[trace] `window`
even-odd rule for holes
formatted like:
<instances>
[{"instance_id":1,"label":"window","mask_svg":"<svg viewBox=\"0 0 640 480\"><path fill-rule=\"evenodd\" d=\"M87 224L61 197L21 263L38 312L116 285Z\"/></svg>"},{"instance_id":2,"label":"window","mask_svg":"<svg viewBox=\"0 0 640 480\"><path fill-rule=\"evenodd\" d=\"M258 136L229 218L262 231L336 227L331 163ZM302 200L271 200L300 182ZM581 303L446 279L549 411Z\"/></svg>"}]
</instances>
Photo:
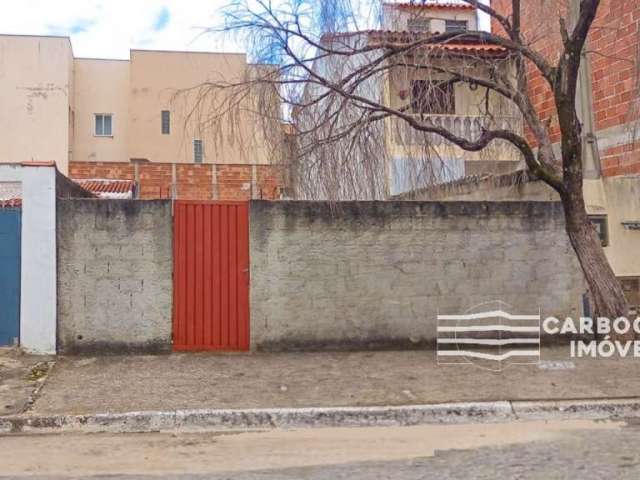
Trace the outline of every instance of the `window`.
<instances>
[{"instance_id":1,"label":"window","mask_svg":"<svg viewBox=\"0 0 640 480\"><path fill-rule=\"evenodd\" d=\"M603 247L608 246L609 244L608 232L607 215L594 215L588 217L597 233Z\"/></svg>"},{"instance_id":2,"label":"window","mask_svg":"<svg viewBox=\"0 0 640 480\"><path fill-rule=\"evenodd\" d=\"M429 19L425 18L412 18L407 21L407 30L414 32L430 32L430 24Z\"/></svg>"},{"instance_id":3,"label":"window","mask_svg":"<svg viewBox=\"0 0 640 480\"><path fill-rule=\"evenodd\" d=\"M445 32L464 32L468 30L468 24L466 20L445 20Z\"/></svg>"},{"instance_id":4,"label":"window","mask_svg":"<svg viewBox=\"0 0 640 480\"><path fill-rule=\"evenodd\" d=\"M170 111L164 109L161 113L161 133L166 135L170 134Z\"/></svg>"},{"instance_id":5,"label":"window","mask_svg":"<svg viewBox=\"0 0 640 480\"><path fill-rule=\"evenodd\" d=\"M113 114L95 114L95 136L113 136L112 129L113 122L112 120Z\"/></svg>"},{"instance_id":6,"label":"window","mask_svg":"<svg viewBox=\"0 0 640 480\"><path fill-rule=\"evenodd\" d=\"M626 298L629 304L633 314L640 315L640 277L618 277L620 281Z\"/></svg>"},{"instance_id":7,"label":"window","mask_svg":"<svg viewBox=\"0 0 640 480\"><path fill-rule=\"evenodd\" d=\"M193 141L194 149L194 162L197 163L202 163L203 161L203 145L202 140L195 140Z\"/></svg>"},{"instance_id":8,"label":"window","mask_svg":"<svg viewBox=\"0 0 640 480\"><path fill-rule=\"evenodd\" d=\"M411 106L413 113L426 114L455 114L455 94L453 84L446 81L437 81L417 80L412 82L411 101Z\"/></svg>"}]
</instances>

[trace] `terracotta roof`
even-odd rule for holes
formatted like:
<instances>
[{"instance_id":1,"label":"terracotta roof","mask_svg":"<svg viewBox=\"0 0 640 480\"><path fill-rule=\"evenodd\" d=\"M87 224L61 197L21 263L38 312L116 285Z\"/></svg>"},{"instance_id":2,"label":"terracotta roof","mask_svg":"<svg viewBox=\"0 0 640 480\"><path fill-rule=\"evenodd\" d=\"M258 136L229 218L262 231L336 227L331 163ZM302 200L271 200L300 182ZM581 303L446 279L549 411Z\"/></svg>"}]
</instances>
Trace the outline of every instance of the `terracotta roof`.
<instances>
[{"instance_id":1,"label":"terracotta roof","mask_svg":"<svg viewBox=\"0 0 640 480\"><path fill-rule=\"evenodd\" d=\"M347 37L365 35L372 41L380 41L404 43L426 40L430 37L440 34L442 32L435 32L431 33L393 30L362 30L360 31L328 33L323 35L322 41L328 41L342 37ZM507 54L508 50L501 46L484 42L462 41L452 39L445 43L423 44L422 47L426 48L446 50L454 54L466 54L470 53L481 54L487 56L503 56Z\"/></svg>"},{"instance_id":2,"label":"terracotta roof","mask_svg":"<svg viewBox=\"0 0 640 480\"><path fill-rule=\"evenodd\" d=\"M446 50L455 53L473 53L487 55L504 55L509 51L505 48L498 45L483 42L463 41L458 41L453 39L443 43L434 43L432 44L426 43L421 46L425 48ZM430 37L441 34L438 32L428 33L405 31L379 30L371 30L366 32L372 41L380 41L404 43L426 40Z\"/></svg>"},{"instance_id":3,"label":"terracotta roof","mask_svg":"<svg viewBox=\"0 0 640 480\"><path fill-rule=\"evenodd\" d=\"M24 166L31 166L40 167L47 166L51 167L52 166L56 166L56 165L55 161L29 161L25 162L22 162L21 165Z\"/></svg>"},{"instance_id":4,"label":"terracotta roof","mask_svg":"<svg viewBox=\"0 0 640 480\"><path fill-rule=\"evenodd\" d=\"M395 3L389 2L385 2L386 5L401 9L428 9L432 10L441 9L452 10L450 9L461 10L475 10L475 6L465 3L443 2L425 2L418 0L419 1L407 2L401 2Z\"/></svg>"},{"instance_id":5,"label":"terracotta roof","mask_svg":"<svg viewBox=\"0 0 640 480\"><path fill-rule=\"evenodd\" d=\"M21 184L18 182L0 182L0 208L17 208L21 207Z\"/></svg>"},{"instance_id":6,"label":"terracotta roof","mask_svg":"<svg viewBox=\"0 0 640 480\"><path fill-rule=\"evenodd\" d=\"M498 45L484 44L437 44L430 46L427 48L437 49L439 48L457 53L475 53L487 55L503 55L507 53L507 49Z\"/></svg>"},{"instance_id":7,"label":"terracotta roof","mask_svg":"<svg viewBox=\"0 0 640 480\"><path fill-rule=\"evenodd\" d=\"M132 180L95 179L73 179L74 182L95 195L100 198L123 199L128 199L133 198L136 186L136 182Z\"/></svg>"},{"instance_id":8,"label":"terracotta roof","mask_svg":"<svg viewBox=\"0 0 640 480\"><path fill-rule=\"evenodd\" d=\"M22 205L22 199L20 198L11 198L9 199L0 199L0 208L20 208Z\"/></svg>"}]
</instances>

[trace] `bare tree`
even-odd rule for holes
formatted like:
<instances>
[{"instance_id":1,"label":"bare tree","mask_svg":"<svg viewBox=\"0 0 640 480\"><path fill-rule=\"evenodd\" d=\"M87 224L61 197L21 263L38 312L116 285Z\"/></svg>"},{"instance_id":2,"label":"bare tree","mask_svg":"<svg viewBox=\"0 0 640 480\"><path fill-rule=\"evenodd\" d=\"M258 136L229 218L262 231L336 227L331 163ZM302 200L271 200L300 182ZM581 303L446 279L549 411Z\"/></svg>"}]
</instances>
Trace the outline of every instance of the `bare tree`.
<instances>
[{"instance_id":1,"label":"bare tree","mask_svg":"<svg viewBox=\"0 0 640 480\"><path fill-rule=\"evenodd\" d=\"M522 161L522 166L557 192L565 210L566 230L590 288L596 314L613 318L628 315L628 304L587 215L583 195L582 126L576 112L576 92L582 52L599 5L600 0L579 0L573 18L548 18L557 25L561 41L557 58L550 59L537 50L521 34L521 0L508 0L510 12L498 11L479 0L458 0L489 15L504 33L492 33L475 29L452 28L441 32L422 31L420 13L416 14L410 31L379 29L380 11L375 1L339 0L233 0L227 9L224 31L236 33L245 41L257 59L278 65L241 82L207 84L207 90L229 90L228 103L268 85L269 101L256 99L251 104L255 114L268 118L271 126L275 116L273 102L274 93L285 107L281 117L293 123L296 138L295 175L298 194L304 198L349 199L389 198L394 182L414 188L455 178L458 161L471 157L488 159L505 154L509 159ZM561 148L554 150L548 124L538 116L528 86L533 71L553 93ZM478 116L462 126L445 115L453 111L449 91L462 86ZM216 114L211 112L210 124L215 124ZM404 180L393 179L402 173Z\"/></svg>"}]
</instances>

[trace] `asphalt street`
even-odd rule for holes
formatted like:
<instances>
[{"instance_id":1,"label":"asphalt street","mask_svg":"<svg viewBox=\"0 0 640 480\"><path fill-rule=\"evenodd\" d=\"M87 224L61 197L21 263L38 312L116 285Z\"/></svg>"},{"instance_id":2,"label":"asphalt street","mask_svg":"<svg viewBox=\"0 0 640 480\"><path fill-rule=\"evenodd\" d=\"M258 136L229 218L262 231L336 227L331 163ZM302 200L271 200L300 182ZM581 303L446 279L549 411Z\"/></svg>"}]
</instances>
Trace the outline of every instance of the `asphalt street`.
<instances>
[{"instance_id":1,"label":"asphalt street","mask_svg":"<svg viewBox=\"0 0 640 480\"><path fill-rule=\"evenodd\" d=\"M640 479L640 422L580 421L514 422L501 424L437 425L398 427L338 428L255 431L228 433L177 433L8 436L0 437L0 478L63 479L237 479L241 480L324 479L506 479Z\"/></svg>"}]
</instances>

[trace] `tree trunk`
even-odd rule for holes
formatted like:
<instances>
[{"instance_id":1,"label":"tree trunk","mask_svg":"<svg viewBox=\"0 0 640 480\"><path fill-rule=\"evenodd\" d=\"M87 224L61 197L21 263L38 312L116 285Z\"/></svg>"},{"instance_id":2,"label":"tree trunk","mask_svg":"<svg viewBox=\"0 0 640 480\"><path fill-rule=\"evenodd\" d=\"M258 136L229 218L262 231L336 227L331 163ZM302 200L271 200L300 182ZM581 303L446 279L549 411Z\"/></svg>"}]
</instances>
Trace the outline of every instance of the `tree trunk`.
<instances>
[{"instance_id":1,"label":"tree trunk","mask_svg":"<svg viewBox=\"0 0 640 480\"><path fill-rule=\"evenodd\" d=\"M599 238L586 213L582 189L561 195L565 216L566 230L571 243L579 261L590 291L594 306L593 317L606 317L612 321L619 317L628 317L629 312L629 306L620 283L616 277L606 257ZM630 340L634 338L633 330L627 335L617 335L613 331L610 335L611 339L622 340Z\"/></svg>"}]
</instances>

